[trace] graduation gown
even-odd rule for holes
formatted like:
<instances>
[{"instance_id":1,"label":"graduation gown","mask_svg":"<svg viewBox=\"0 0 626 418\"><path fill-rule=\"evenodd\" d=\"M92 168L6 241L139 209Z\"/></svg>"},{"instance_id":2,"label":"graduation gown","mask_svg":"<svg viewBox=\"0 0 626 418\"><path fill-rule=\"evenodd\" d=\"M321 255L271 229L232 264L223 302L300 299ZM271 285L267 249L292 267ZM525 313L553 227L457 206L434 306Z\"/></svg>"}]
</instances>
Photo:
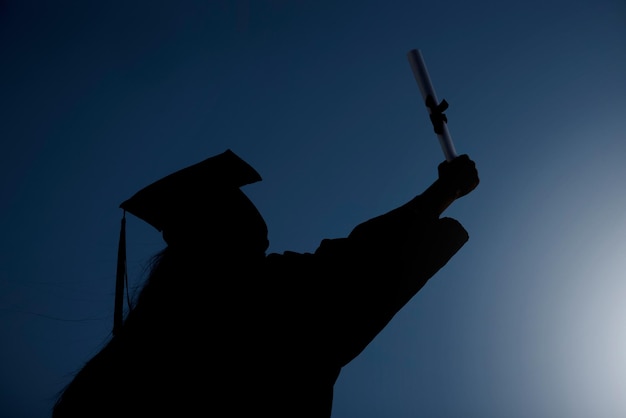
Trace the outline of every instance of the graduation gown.
<instances>
[{"instance_id":1,"label":"graduation gown","mask_svg":"<svg viewBox=\"0 0 626 418\"><path fill-rule=\"evenodd\" d=\"M342 367L358 356L395 315L468 240L468 235L460 223L450 218L438 218L418 196L407 204L356 226L348 237L323 240L313 253L287 252L251 259L245 257L219 258L206 254L202 263L206 268L181 267L169 270L147 290L125 322L123 332L87 363L67 389L57 406L53 417L219 416L330 417L332 408L333 387Z\"/></svg>"}]
</instances>

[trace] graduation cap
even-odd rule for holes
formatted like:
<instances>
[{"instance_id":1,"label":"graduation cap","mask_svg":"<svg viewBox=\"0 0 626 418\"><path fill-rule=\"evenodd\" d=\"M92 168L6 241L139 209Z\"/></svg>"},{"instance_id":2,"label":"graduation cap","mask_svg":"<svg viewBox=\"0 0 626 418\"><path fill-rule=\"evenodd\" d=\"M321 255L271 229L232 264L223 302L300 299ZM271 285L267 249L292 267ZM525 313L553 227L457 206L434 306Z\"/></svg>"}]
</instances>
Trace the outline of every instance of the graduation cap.
<instances>
[{"instance_id":1,"label":"graduation cap","mask_svg":"<svg viewBox=\"0 0 626 418\"><path fill-rule=\"evenodd\" d=\"M256 208L239 188L245 185L260 181L261 177L256 170L229 149L222 153L175 172L157 181L142 189L119 206L125 211L122 217L118 253L113 335L117 335L122 327L124 286L127 282L125 226L126 222L125 213L129 212L162 232L165 240L169 245L182 245L194 241L194 237L207 231L206 225L220 225L226 217L235 219L237 224L249 234L267 247L267 228Z\"/></svg>"}]
</instances>

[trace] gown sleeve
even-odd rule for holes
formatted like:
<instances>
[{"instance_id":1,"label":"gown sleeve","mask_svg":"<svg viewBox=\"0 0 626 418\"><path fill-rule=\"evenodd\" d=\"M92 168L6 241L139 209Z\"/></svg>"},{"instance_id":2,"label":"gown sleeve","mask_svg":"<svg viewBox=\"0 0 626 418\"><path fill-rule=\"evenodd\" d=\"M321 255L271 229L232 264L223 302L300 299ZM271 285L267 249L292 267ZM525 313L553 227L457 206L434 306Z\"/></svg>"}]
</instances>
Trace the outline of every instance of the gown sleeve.
<instances>
[{"instance_id":1,"label":"gown sleeve","mask_svg":"<svg viewBox=\"0 0 626 418\"><path fill-rule=\"evenodd\" d=\"M393 317L426 283L436 272L440 270L465 243L469 237L462 225L452 218L439 218L430 213L418 197L408 203L383 215L376 217L356 226L347 238L323 240L314 254L321 283L324 288L328 331L326 335L340 366L344 366L357 356L389 322Z\"/></svg>"}]
</instances>

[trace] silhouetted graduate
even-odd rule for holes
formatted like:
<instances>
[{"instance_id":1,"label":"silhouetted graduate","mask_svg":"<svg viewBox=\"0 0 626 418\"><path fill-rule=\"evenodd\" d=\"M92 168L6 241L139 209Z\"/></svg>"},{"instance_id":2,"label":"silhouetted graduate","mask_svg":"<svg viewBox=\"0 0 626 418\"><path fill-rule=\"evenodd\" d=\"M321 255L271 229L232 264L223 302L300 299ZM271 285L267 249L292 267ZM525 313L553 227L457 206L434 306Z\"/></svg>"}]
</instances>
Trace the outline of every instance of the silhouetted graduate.
<instances>
[{"instance_id":1,"label":"silhouetted graduate","mask_svg":"<svg viewBox=\"0 0 626 418\"><path fill-rule=\"evenodd\" d=\"M467 241L469 236L457 220L439 217L450 203L473 190L480 183L474 162L465 155L439 165L439 177L427 190L402 206L356 226L347 238L324 239L314 253L267 254L267 227L261 215L239 187L261 180L258 172L229 150L172 174L145 188L120 206L160 230L168 246L156 256L152 270L135 304L122 324L119 312L114 335L107 345L84 366L65 389L54 408L53 417L233 416L306 417L330 417L332 408L333 386L342 368L357 356L394 316ZM119 273L123 275L124 239L122 234Z\"/></svg>"}]
</instances>

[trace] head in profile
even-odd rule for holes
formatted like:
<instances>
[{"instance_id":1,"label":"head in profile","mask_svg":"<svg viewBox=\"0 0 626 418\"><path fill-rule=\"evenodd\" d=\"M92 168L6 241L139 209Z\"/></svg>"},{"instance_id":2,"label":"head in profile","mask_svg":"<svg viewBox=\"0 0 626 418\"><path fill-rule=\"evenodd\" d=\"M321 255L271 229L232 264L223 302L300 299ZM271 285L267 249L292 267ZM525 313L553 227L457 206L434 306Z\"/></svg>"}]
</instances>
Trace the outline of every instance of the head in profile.
<instances>
[{"instance_id":1,"label":"head in profile","mask_svg":"<svg viewBox=\"0 0 626 418\"><path fill-rule=\"evenodd\" d=\"M221 254L227 254L233 251L249 255L264 254L268 246L267 227L259 211L239 187L259 181L261 177L253 168L231 151L227 150L223 153L171 174L146 187L121 204L121 208L145 221L163 233L163 238L170 247L193 249L201 248Z\"/></svg>"}]
</instances>

